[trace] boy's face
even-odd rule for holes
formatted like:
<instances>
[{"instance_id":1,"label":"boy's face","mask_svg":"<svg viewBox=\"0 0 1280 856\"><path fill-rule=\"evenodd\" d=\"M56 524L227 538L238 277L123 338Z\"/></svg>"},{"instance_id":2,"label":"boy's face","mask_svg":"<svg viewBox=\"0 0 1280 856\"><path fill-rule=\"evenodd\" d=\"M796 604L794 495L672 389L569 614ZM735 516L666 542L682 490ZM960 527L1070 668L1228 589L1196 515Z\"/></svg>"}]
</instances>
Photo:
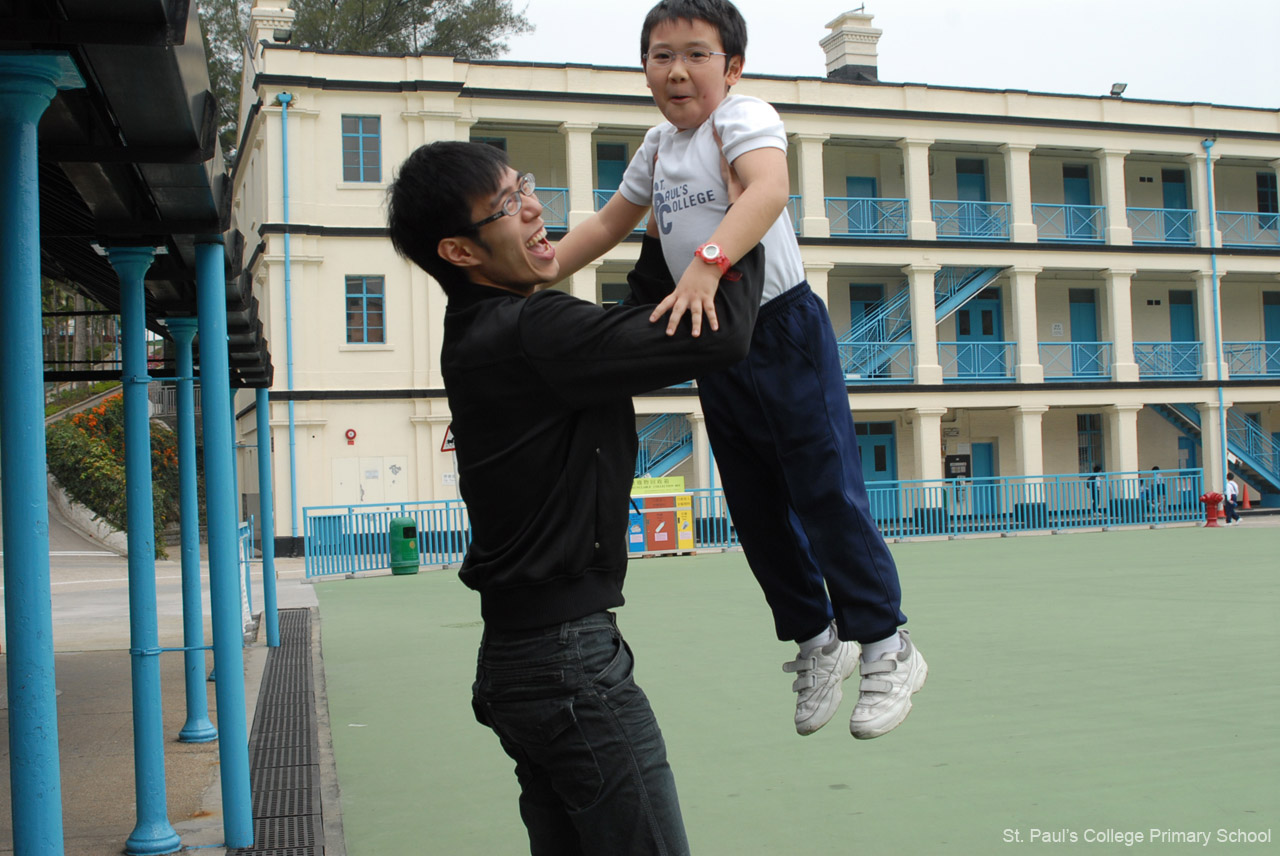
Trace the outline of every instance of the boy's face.
<instances>
[{"instance_id":1,"label":"boy's face","mask_svg":"<svg viewBox=\"0 0 1280 856\"><path fill-rule=\"evenodd\" d=\"M560 270L554 248L547 242L545 225L542 219L542 206L536 195L525 196L519 192L520 177L513 168L507 167L497 192L472 202L472 223L478 223L502 211L509 198L516 196L520 198L520 209L513 215L501 216L479 227L475 238L460 236L441 240L439 251L445 260L465 269L473 282L523 294L531 294L537 285L555 280Z\"/></svg>"},{"instance_id":2,"label":"boy's face","mask_svg":"<svg viewBox=\"0 0 1280 856\"><path fill-rule=\"evenodd\" d=\"M723 53L724 48L717 29L706 21L676 19L658 24L650 33L649 54L661 50L680 53L669 66L661 67L650 61L645 62L646 81L660 110L666 119L680 130L696 128L706 121L741 77L743 64L742 56L727 57L715 55L706 63L689 65L683 54L694 49Z\"/></svg>"}]
</instances>

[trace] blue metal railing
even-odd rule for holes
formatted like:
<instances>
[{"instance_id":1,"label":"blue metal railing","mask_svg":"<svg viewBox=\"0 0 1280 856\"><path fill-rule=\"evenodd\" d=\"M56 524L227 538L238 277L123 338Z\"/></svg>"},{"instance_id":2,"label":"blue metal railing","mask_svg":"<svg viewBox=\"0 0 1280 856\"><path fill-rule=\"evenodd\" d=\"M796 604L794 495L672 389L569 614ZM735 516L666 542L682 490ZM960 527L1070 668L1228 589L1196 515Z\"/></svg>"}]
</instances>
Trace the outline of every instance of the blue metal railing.
<instances>
[{"instance_id":1,"label":"blue metal railing","mask_svg":"<svg viewBox=\"0 0 1280 856\"><path fill-rule=\"evenodd\" d=\"M1112 342L1039 342L1039 354L1046 381L1063 381L1092 380L1110 377L1112 360Z\"/></svg>"},{"instance_id":2,"label":"blue metal railing","mask_svg":"<svg viewBox=\"0 0 1280 856\"><path fill-rule=\"evenodd\" d=\"M253 606L251 576L251 565L253 549L254 519L251 514L247 521L239 524L238 531L238 559L241 569L246 603L248 608L249 615L253 615Z\"/></svg>"},{"instance_id":3,"label":"blue metal railing","mask_svg":"<svg viewBox=\"0 0 1280 856\"><path fill-rule=\"evenodd\" d=\"M982 267L954 267L948 266L940 269L934 276L935 292L935 320L939 323L982 291L1000 272L1000 268Z\"/></svg>"},{"instance_id":4,"label":"blue metal railing","mask_svg":"<svg viewBox=\"0 0 1280 856\"><path fill-rule=\"evenodd\" d=\"M1139 367L1141 378L1200 378L1202 373L1201 342L1134 342L1135 360Z\"/></svg>"},{"instance_id":5,"label":"blue metal railing","mask_svg":"<svg viewBox=\"0 0 1280 856\"><path fill-rule=\"evenodd\" d=\"M1261 471L1263 475L1269 476L1273 484L1280 484L1280 447L1252 420L1231 409L1227 414L1228 448L1252 468Z\"/></svg>"},{"instance_id":6,"label":"blue metal railing","mask_svg":"<svg viewBox=\"0 0 1280 856\"><path fill-rule=\"evenodd\" d=\"M913 344L909 341L890 342L840 342L837 346L846 379L864 382L906 383L912 382L915 361Z\"/></svg>"},{"instance_id":7,"label":"blue metal railing","mask_svg":"<svg viewBox=\"0 0 1280 856\"><path fill-rule=\"evenodd\" d=\"M1032 203L1033 220L1038 230L1038 241L1053 241L1099 243L1103 242L1105 231L1105 207L1089 205L1051 204Z\"/></svg>"},{"instance_id":8,"label":"blue metal railing","mask_svg":"<svg viewBox=\"0 0 1280 856\"><path fill-rule=\"evenodd\" d=\"M616 191L609 189L594 189L593 194L594 210L598 211L603 208ZM650 215L646 214L633 231L638 232L645 232Z\"/></svg>"},{"instance_id":9,"label":"blue metal railing","mask_svg":"<svg viewBox=\"0 0 1280 856\"><path fill-rule=\"evenodd\" d=\"M1141 208L1129 207L1127 212L1134 243L1166 243L1190 245L1194 243L1196 218L1194 209Z\"/></svg>"},{"instance_id":10,"label":"blue metal railing","mask_svg":"<svg viewBox=\"0 0 1280 856\"><path fill-rule=\"evenodd\" d=\"M940 364L945 382L987 382L1012 380L1014 376L1016 342L973 342L938 342Z\"/></svg>"},{"instance_id":11,"label":"blue metal railing","mask_svg":"<svg viewBox=\"0 0 1280 856\"><path fill-rule=\"evenodd\" d=\"M1222 236L1222 242L1224 246L1280 247L1280 215L1271 213L1216 211L1216 221Z\"/></svg>"},{"instance_id":12,"label":"blue metal railing","mask_svg":"<svg viewBox=\"0 0 1280 856\"><path fill-rule=\"evenodd\" d=\"M799 195L790 195L788 199L787 208L794 230L797 235L801 233L802 205L802 197Z\"/></svg>"},{"instance_id":13,"label":"blue metal railing","mask_svg":"<svg viewBox=\"0 0 1280 856\"><path fill-rule=\"evenodd\" d=\"M568 188L546 187L539 186L535 192L543 208L543 221L548 228L568 229Z\"/></svg>"},{"instance_id":14,"label":"blue metal railing","mask_svg":"<svg viewBox=\"0 0 1280 856\"><path fill-rule=\"evenodd\" d=\"M669 471L676 464L688 457L692 449L692 429L686 415L678 413L665 413L652 420L638 434L639 446L635 468L635 478L659 476Z\"/></svg>"},{"instance_id":15,"label":"blue metal railing","mask_svg":"<svg viewBox=\"0 0 1280 856\"><path fill-rule=\"evenodd\" d=\"M1008 241L1010 237L1010 203L949 200L932 200L932 208L938 239L959 240L971 239Z\"/></svg>"},{"instance_id":16,"label":"blue metal railing","mask_svg":"<svg viewBox=\"0 0 1280 856\"><path fill-rule=\"evenodd\" d=\"M907 199L874 198L825 197L825 206L830 225L830 232L833 237L907 237L908 203Z\"/></svg>"},{"instance_id":17,"label":"blue metal railing","mask_svg":"<svg viewBox=\"0 0 1280 856\"><path fill-rule=\"evenodd\" d=\"M1203 470L1175 470L978 478L959 480L925 480L872 482L868 484L869 507L884 536L903 539L931 536L1149 525L1202 520ZM471 535L465 507L459 499L382 505L325 506L304 509L306 576L312 578L390 568L387 532L392 517L409 516L416 520L421 566L455 566L463 560ZM741 545L721 489L696 489L690 491L694 529L694 549L727 549Z\"/></svg>"},{"instance_id":18,"label":"blue metal railing","mask_svg":"<svg viewBox=\"0 0 1280 856\"><path fill-rule=\"evenodd\" d=\"M1234 378L1280 376L1280 342L1266 341L1245 342L1223 342L1224 356L1227 363L1229 375Z\"/></svg>"}]
</instances>

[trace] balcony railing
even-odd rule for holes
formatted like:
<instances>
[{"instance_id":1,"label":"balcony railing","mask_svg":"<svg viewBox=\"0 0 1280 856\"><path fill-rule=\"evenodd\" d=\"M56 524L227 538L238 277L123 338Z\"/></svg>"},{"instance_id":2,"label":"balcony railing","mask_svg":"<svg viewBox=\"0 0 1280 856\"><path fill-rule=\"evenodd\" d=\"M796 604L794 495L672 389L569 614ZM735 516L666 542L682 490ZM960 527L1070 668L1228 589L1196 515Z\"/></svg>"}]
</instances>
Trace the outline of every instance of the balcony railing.
<instances>
[{"instance_id":1,"label":"balcony railing","mask_svg":"<svg viewBox=\"0 0 1280 856\"><path fill-rule=\"evenodd\" d=\"M1280 376L1280 342L1261 341L1223 343L1224 357L1227 363L1229 375L1233 378L1242 378L1257 377L1262 378Z\"/></svg>"},{"instance_id":2,"label":"balcony railing","mask_svg":"<svg viewBox=\"0 0 1280 856\"><path fill-rule=\"evenodd\" d=\"M1202 373L1201 342L1134 342L1135 359L1139 367L1141 378L1200 378Z\"/></svg>"},{"instance_id":3,"label":"balcony railing","mask_svg":"<svg viewBox=\"0 0 1280 856\"><path fill-rule=\"evenodd\" d=\"M827 197L825 201L831 236L848 237L892 237L905 238L907 234L907 199Z\"/></svg>"},{"instance_id":4,"label":"balcony railing","mask_svg":"<svg viewBox=\"0 0 1280 856\"><path fill-rule=\"evenodd\" d=\"M799 195L790 195L788 199L787 210L791 219L795 233L798 235L801 231L802 209L802 197Z\"/></svg>"},{"instance_id":5,"label":"balcony railing","mask_svg":"<svg viewBox=\"0 0 1280 856\"><path fill-rule=\"evenodd\" d=\"M1110 377L1112 360L1112 344L1108 342L1041 342L1038 347L1046 381L1077 381L1105 379Z\"/></svg>"},{"instance_id":6,"label":"balcony railing","mask_svg":"<svg viewBox=\"0 0 1280 856\"><path fill-rule=\"evenodd\" d=\"M910 342L845 342L837 344L846 380L862 383L909 383L913 380L914 360L914 345Z\"/></svg>"},{"instance_id":7,"label":"balcony railing","mask_svg":"<svg viewBox=\"0 0 1280 856\"><path fill-rule=\"evenodd\" d=\"M1104 206L1056 204L1032 204L1033 220L1037 227L1039 241L1053 241L1095 243L1103 243L1105 231L1105 210Z\"/></svg>"},{"instance_id":8,"label":"balcony railing","mask_svg":"<svg viewBox=\"0 0 1280 856\"><path fill-rule=\"evenodd\" d=\"M1003 202L988 202L941 200L933 200L932 206L938 239L959 240L994 240L1007 241L1010 237L1010 204Z\"/></svg>"},{"instance_id":9,"label":"balcony railing","mask_svg":"<svg viewBox=\"0 0 1280 856\"><path fill-rule=\"evenodd\" d=\"M543 220L547 228L568 229L568 188L538 187L535 193L543 207Z\"/></svg>"},{"instance_id":10,"label":"balcony railing","mask_svg":"<svg viewBox=\"0 0 1280 856\"><path fill-rule=\"evenodd\" d=\"M605 189L593 189L594 210L599 211L605 205L617 190ZM633 231L638 232L643 232L646 230L648 221L650 215L646 214Z\"/></svg>"},{"instance_id":11,"label":"balcony railing","mask_svg":"<svg viewBox=\"0 0 1280 856\"><path fill-rule=\"evenodd\" d=\"M1195 211L1190 209L1136 208L1127 208L1129 225L1132 231L1134 243L1164 243L1190 245L1194 243L1196 218Z\"/></svg>"},{"instance_id":12,"label":"balcony railing","mask_svg":"<svg viewBox=\"0 0 1280 856\"><path fill-rule=\"evenodd\" d=\"M993 382L1013 380L1014 372L1016 342L962 342L938 342L939 355L944 381L953 382Z\"/></svg>"},{"instance_id":13,"label":"balcony railing","mask_svg":"<svg viewBox=\"0 0 1280 856\"><path fill-rule=\"evenodd\" d=\"M1273 213L1218 211L1217 216L1217 224L1222 236L1222 243L1226 246L1274 247L1280 246L1280 215Z\"/></svg>"}]
</instances>

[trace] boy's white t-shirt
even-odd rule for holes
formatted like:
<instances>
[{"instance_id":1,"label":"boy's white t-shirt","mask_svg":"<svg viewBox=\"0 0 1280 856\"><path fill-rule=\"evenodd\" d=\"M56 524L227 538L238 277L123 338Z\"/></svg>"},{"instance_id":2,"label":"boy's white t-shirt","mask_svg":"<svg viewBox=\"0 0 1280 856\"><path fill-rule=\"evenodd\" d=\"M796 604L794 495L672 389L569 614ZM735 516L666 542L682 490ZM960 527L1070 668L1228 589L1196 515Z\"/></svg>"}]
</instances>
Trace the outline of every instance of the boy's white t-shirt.
<instances>
[{"instance_id":1,"label":"boy's white t-shirt","mask_svg":"<svg viewBox=\"0 0 1280 856\"><path fill-rule=\"evenodd\" d=\"M732 95L724 99L708 121L694 129L679 131L668 121L651 128L625 172L618 191L632 204L652 207L651 216L656 218L666 264L677 282L694 259L694 251L711 237L729 208L728 194L721 170L721 154L712 130L712 122L723 143L723 153L730 163L743 154L759 148L772 147L786 151L787 143L783 122L773 106L751 96ZM805 280L804 267L790 216L786 208L764 236L766 273L762 303L774 298Z\"/></svg>"}]
</instances>

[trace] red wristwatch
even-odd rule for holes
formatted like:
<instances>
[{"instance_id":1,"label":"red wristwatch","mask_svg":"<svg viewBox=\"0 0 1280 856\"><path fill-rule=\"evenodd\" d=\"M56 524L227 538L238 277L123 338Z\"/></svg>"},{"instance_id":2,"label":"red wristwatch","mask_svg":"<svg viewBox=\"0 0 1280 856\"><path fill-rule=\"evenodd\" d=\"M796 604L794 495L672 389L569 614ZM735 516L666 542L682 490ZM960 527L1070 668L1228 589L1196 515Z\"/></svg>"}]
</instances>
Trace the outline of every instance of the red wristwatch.
<instances>
[{"instance_id":1,"label":"red wristwatch","mask_svg":"<svg viewBox=\"0 0 1280 856\"><path fill-rule=\"evenodd\" d=\"M719 267L722 277L728 274L731 264L729 260L719 245L712 243L705 243L696 249L694 255L705 263L713 264Z\"/></svg>"}]
</instances>

